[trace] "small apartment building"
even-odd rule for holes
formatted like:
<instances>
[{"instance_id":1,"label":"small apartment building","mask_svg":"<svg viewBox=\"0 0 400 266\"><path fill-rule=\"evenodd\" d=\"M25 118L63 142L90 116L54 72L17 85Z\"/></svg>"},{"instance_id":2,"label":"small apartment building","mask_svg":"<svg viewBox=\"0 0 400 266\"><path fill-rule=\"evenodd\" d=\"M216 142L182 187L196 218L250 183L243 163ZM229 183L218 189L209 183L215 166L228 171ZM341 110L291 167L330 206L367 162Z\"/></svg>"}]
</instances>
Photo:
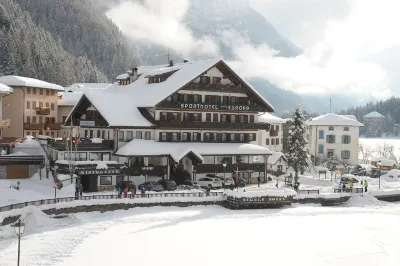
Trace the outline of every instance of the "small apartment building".
<instances>
[{"instance_id":1,"label":"small apartment building","mask_svg":"<svg viewBox=\"0 0 400 266\"><path fill-rule=\"evenodd\" d=\"M258 120L261 123L271 124L269 130L265 130L263 129L258 131L258 138L257 144L265 147L273 151L278 152L282 152L283 148L283 134L282 125L284 124L284 120L269 113L263 113L259 115Z\"/></svg>"},{"instance_id":2,"label":"small apartment building","mask_svg":"<svg viewBox=\"0 0 400 266\"><path fill-rule=\"evenodd\" d=\"M307 134L307 138L309 142L308 146L309 152L312 156L316 157L329 159L330 158L336 158L337 160L349 165L356 165L358 162L359 131L359 127L364 125L356 120L332 113L330 113L307 120L306 124L308 127Z\"/></svg>"},{"instance_id":3,"label":"small apartment building","mask_svg":"<svg viewBox=\"0 0 400 266\"><path fill-rule=\"evenodd\" d=\"M2 83L0 83L0 103L2 107L3 105L3 97L10 95L12 92L13 94L13 89L10 87ZM2 108L0 108L0 138L4 137L3 136L3 128L6 128L10 126L10 119L5 119L3 120L2 112Z\"/></svg>"},{"instance_id":4,"label":"small apartment building","mask_svg":"<svg viewBox=\"0 0 400 266\"><path fill-rule=\"evenodd\" d=\"M13 88L14 93L3 99L2 112L4 118L10 119L11 123L9 128L4 128L4 137L13 137L22 138L29 135L36 136L41 135L45 135L53 137L57 137L61 125L58 119L58 104L57 106L58 97L57 92L64 89L60 86L43 81L26 77L12 76L1 76L0 82Z\"/></svg>"}]
</instances>

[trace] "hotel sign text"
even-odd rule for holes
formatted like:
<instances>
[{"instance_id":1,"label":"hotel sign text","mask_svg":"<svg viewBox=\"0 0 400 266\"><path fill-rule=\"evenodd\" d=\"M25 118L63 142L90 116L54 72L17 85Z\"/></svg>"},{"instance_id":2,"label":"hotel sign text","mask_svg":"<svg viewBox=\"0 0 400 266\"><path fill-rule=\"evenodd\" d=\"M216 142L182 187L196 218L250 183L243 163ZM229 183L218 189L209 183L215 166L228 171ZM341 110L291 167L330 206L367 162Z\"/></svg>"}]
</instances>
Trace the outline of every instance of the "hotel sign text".
<instances>
[{"instance_id":1,"label":"hotel sign text","mask_svg":"<svg viewBox=\"0 0 400 266\"><path fill-rule=\"evenodd\" d=\"M114 169L110 170L106 169L98 169L94 170L82 170L78 171L78 174L81 175L91 175L108 174L119 174L120 172L120 170L118 169Z\"/></svg>"},{"instance_id":2,"label":"hotel sign text","mask_svg":"<svg viewBox=\"0 0 400 266\"><path fill-rule=\"evenodd\" d=\"M235 106L229 105L219 105L213 104L215 105L210 104L190 103L191 104L185 103L183 103L180 105L181 109L196 109L215 110L221 110L240 111L248 111L250 110L250 106L240 105L233 105Z\"/></svg>"}]
</instances>

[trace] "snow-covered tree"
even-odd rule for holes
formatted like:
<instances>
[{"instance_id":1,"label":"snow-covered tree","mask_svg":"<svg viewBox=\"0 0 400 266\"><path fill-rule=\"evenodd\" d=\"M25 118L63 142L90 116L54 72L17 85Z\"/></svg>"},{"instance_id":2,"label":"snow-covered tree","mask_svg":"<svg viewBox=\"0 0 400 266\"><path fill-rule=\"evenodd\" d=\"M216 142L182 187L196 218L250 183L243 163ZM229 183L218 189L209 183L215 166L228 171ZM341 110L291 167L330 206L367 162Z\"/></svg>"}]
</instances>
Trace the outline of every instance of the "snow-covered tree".
<instances>
[{"instance_id":1,"label":"snow-covered tree","mask_svg":"<svg viewBox=\"0 0 400 266\"><path fill-rule=\"evenodd\" d=\"M304 123L305 119L301 106L297 105L293 118L293 122L289 132L290 134L290 141L288 154L287 159L288 157L288 164L294 169L295 173L295 183L299 182L298 181L299 172L303 173L308 165L307 161L308 159L308 155L306 145L308 142L305 138L305 134L306 128Z\"/></svg>"}]
</instances>

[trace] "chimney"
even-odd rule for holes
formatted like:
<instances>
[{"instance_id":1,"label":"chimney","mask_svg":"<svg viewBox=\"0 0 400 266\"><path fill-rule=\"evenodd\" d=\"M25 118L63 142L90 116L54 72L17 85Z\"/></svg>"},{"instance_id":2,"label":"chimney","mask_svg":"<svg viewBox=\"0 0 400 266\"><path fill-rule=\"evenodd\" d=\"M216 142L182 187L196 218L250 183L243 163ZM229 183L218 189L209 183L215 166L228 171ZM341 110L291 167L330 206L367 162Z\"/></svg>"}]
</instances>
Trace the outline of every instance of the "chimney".
<instances>
[{"instance_id":1,"label":"chimney","mask_svg":"<svg viewBox=\"0 0 400 266\"><path fill-rule=\"evenodd\" d=\"M184 63L188 63L190 61L188 59L184 59L183 62Z\"/></svg>"},{"instance_id":2,"label":"chimney","mask_svg":"<svg viewBox=\"0 0 400 266\"><path fill-rule=\"evenodd\" d=\"M131 83L137 80L138 76L138 68L136 67L134 68L132 68L132 70L128 72L130 79L130 83Z\"/></svg>"},{"instance_id":3,"label":"chimney","mask_svg":"<svg viewBox=\"0 0 400 266\"><path fill-rule=\"evenodd\" d=\"M169 66L172 67L174 64L172 58L169 62Z\"/></svg>"}]
</instances>

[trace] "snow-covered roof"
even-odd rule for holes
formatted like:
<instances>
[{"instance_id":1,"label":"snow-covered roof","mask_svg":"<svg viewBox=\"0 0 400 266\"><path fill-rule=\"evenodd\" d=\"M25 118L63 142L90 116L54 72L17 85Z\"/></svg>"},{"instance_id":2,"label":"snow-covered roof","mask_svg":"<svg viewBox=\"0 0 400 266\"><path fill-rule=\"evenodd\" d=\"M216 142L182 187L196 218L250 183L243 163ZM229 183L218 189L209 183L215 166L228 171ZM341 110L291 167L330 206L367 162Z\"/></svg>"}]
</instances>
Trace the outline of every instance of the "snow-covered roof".
<instances>
[{"instance_id":1,"label":"snow-covered roof","mask_svg":"<svg viewBox=\"0 0 400 266\"><path fill-rule=\"evenodd\" d=\"M381 162L381 166L391 166L391 167L397 164L394 162L396 161L380 157L376 157L378 158L371 158L370 161L372 162L376 162L380 161Z\"/></svg>"},{"instance_id":2,"label":"snow-covered roof","mask_svg":"<svg viewBox=\"0 0 400 266\"><path fill-rule=\"evenodd\" d=\"M273 153L267 148L252 144L234 143L188 143L182 142L178 143L170 142L161 142L150 140L134 139L119 149L116 153L116 155L123 156L171 156L176 162L183 158L188 152L192 152L198 156L213 155L269 155Z\"/></svg>"},{"instance_id":3,"label":"snow-covered roof","mask_svg":"<svg viewBox=\"0 0 400 266\"><path fill-rule=\"evenodd\" d=\"M332 113L328 113L308 120L306 122L307 125L324 126L355 126L357 127L362 126L364 125L356 120L345 117L344 116Z\"/></svg>"},{"instance_id":4,"label":"snow-covered roof","mask_svg":"<svg viewBox=\"0 0 400 266\"><path fill-rule=\"evenodd\" d=\"M342 115L342 116L350 119L357 120L357 118L353 115Z\"/></svg>"},{"instance_id":5,"label":"snow-covered roof","mask_svg":"<svg viewBox=\"0 0 400 266\"><path fill-rule=\"evenodd\" d=\"M98 92L91 93L87 93L83 94L89 99L95 109L100 113L109 124L109 126L119 126L142 127L150 127L155 126L145 118L140 112L137 106L137 102L133 99L123 94L119 94Z\"/></svg>"},{"instance_id":6,"label":"snow-covered roof","mask_svg":"<svg viewBox=\"0 0 400 266\"><path fill-rule=\"evenodd\" d=\"M0 83L0 94L6 94L13 93L13 89L10 87L2 83Z\"/></svg>"},{"instance_id":7,"label":"snow-covered roof","mask_svg":"<svg viewBox=\"0 0 400 266\"><path fill-rule=\"evenodd\" d=\"M364 116L364 118L384 118L385 116L375 111L374 111L372 112L371 112Z\"/></svg>"},{"instance_id":8,"label":"snow-covered roof","mask_svg":"<svg viewBox=\"0 0 400 266\"><path fill-rule=\"evenodd\" d=\"M103 90L111 86L113 84L109 83L75 83L67 87L65 87L65 92L71 91L74 92L85 92L94 91Z\"/></svg>"},{"instance_id":9,"label":"snow-covered roof","mask_svg":"<svg viewBox=\"0 0 400 266\"><path fill-rule=\"evenodd\" d=\"M0 79L0 83L13 87L33 87L38 88L55 90L60 91L64 91L64 88L58 85L50 83L40 80L26 77L16 76L1 76Z\"/></svg>"},{"instance_id":10,"label":"snow-covered roof","mask_svg":"<svg viewBox=\"0 0 400 266\"><path fill-rule=\"evenodd\" d=\"M78 101L79 101L83 94L82 92L64 92L66 93L62 93L61 96L62 98L58 100L58 106L75 106Z\"/></svg>"},{"instance_id":11,"label":"snow-covered roof","mask_svg":"<svg viewBox=\"0 0 400 266\"><path fill-rule=\"evenodd\" d=\"M279 159L282 158L286 161L286 158L282 152L273 152L272 155L269 156L268 159L267 163L272 165L276 164Z\"/></svg>"},{"instance_id":12,"label":"snow-covered roof","mask_svg":"<svg viewBox=\"0 0 400 266\"><path fill-rule=\"evenodd\" d=\"M280 124L284 123L284 121L283 119L273 115L270 113L260 113L258 119L260 123L278 124Z\"/></svg>"},{"instance_id":13,"label":"snow-covered roof","mask_svg":"<svg viewBox=\"0 0 400 266\"><path fill-rule=\"evenodd\" d=\"M132 94L131 98L134 98L139 107L153 107L184 86L197 78L198 76L207 71L219 63L223 63L228 69L236 74L260 99L262 101L273 111L273 106L256 90L244 79L231 69L223 59L219 58L205 60L193 61L174 64L171 68L169 65L149 66L144 66L138 67L138 74L140 75L136 81L128 85L119 85L116 83L107 88L104 92L111 93L118 93L122 92ZM148 83L148 76L149 76L168 72L178 70L164 81L159 83Z\"/></svg>"},{"instance_id":14,"label":"snow-covered roof","mask_svg":"<svg viewBox=\"0 0 400 266\"><path fill-rule=\"evenodd\" d=\"M125 74L121 74L116 77L116 80L124 80L128 78L129 76L129 74L127 73L123 73Z\"/></svg>"}]
</instances>

